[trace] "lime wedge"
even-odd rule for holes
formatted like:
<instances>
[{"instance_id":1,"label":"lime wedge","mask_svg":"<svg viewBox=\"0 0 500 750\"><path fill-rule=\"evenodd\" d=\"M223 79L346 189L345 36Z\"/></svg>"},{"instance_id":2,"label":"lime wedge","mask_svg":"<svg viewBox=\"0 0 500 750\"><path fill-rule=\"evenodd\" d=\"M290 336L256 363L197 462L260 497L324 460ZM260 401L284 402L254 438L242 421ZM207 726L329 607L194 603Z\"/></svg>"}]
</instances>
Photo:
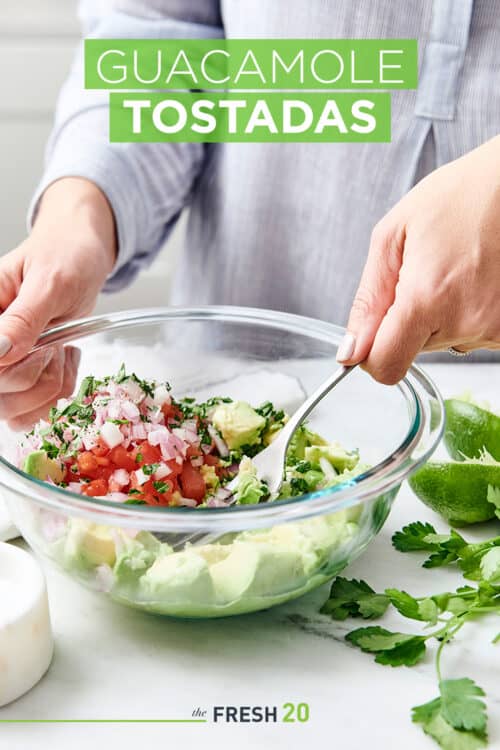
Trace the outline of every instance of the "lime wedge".
<instances>
[{"instance_id":1,"label":"lime wedge","mask_svg":"<svg viewBox=\"0 0 500 750\"><path fill-rule=\"evenodd\" d=\"M486 521L495 517L496 506L488 501L488 487L500 488L500 463L475 461L464 461L460 462L428 462L409 479L409 484L421 501L445 518L452 525L459 526Z\"/></svg>"},{"instance_id":2,"label":"lime wedge","mask_svg":"<svg viewBox=\"0 0 500 750\"><path fill-rule=\"evenodd\" d=\"M493 413L468 402L457 399L450 399L445 401L446 419L444 438L445 445L451 457L459 462L466 458L479 458L485 451L493 457L496 461L500 461L500 417Z\"/></svg>"}]
</instances>

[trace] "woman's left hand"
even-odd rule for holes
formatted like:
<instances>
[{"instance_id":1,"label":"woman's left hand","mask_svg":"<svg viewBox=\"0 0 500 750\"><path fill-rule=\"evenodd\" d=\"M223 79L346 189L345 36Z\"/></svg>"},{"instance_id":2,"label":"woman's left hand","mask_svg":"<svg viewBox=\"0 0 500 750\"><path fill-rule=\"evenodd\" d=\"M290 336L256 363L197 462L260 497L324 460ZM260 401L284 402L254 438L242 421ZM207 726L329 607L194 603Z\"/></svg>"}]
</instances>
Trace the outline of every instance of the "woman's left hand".
<instances>
[{"instance_id":1,"label":"woman's left hand","mask_svg":"<svg viewBox=\"0 0 500 750\"><path fill-rule=\"evenodd\" d=\"M374 228L367 260L350 315L347 334L337 358L345 364L360 363L376 380L388 384L396 383L404 376L417 354L422 351L432 352L453 347L462 352L480 348L500 349L500 137L497 137L461 158L440 168L418 183Z\"/></svg>"}]
</instances>

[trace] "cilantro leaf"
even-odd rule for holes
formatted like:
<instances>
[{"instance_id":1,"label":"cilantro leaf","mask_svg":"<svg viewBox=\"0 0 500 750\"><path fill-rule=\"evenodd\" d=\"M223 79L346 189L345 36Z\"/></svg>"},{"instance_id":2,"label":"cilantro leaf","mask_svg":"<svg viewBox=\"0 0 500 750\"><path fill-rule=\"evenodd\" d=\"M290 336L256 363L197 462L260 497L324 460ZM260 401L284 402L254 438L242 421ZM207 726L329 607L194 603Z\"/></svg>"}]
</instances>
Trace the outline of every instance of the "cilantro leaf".
<instances>
[{"instance_id":1,"label":"cilantro leaf","mask_svg":"<svg viewBox=\"0 0 500 750\"><path fill-rule=\"evenodd\" d=\"M393 666L411 666L420 661L425 652L425 636L420 636L389 631L376 625L352 631L345 636L346 640L359 647L362 651L376 654L375 661L381 664Z\"/></svg>"},{"instance_id":2,"label":"cilantro leaf","mask_svg":"<svg viewBox=\"0 0 500 750\"><path fill-rule=\"evenodd\" d=\"M464 577L470 580L480 580L483 576L481 565L482 558L486 555L489 550L500 546L500 537L496 537L485 542L474 544L469 544L460 551L459 566L463 573Z\"/></svg>"},{"instance_id":3,"label":"cilantro leaf","mask_svg":"<svg viewBox=\"0 0 500 750\"><path fill-rule=\"evenodd\" d=\"M81 403L85 397L90 396L93 392L95 388L95 382L93 376L86 376L82 381L79 389L74 399L76 402Z\"/></svg>"},{"instance_id":4,"label":"cilantro leaf","mask_svg":"<svg viewBox=\"0 0 500 750\"><path fill-rule=\"evenodd\" d=\"M399 551L404 552L413 551L432 550L435 548L433 544L425 540L429 534L435 534L436 530L430 523L414 522L403 527L401 531L395 532L392 538L392 545Z\"/></svg>"},{"instance_id":5,"label":"cilantro leaf","mask_svg":"<svg viewBox=\"0 0 500 750\"><path fill-rule=\"evenodd\" d=\"M443 750L478 750L486 746L486 735L480 732L468 730L465 731L454 728L444 717L441 710L442 704L441 698L437 698L433 700L412 709L412 721L421 724L424 732L435 740Z\"/></svg>"},{"instance_id":6,"label":"cilantro leaf","mask_svg":"<svg viewBox=\"0 0 500 750\"><path fill-rule=\"evenodd\" d=\"M115 382L119 384L123 382L128 379L128 377L126 373L125 363L122 362L119 369L117 374L115 377Z\"/></svg>"},{"instance_id":7,"label":"cilantro leaf","mask_svg":"<svg viewBox=\"0 0 500 750\"><path fill-rule=\"evenodd\" d=\"M419 600L416 599L406 592L396 589L386 589L385 593L389 598L393 606L405 617L420 621L424 621L432 624L436 624L438 613L438 608L435 602L430 598Z\"/></svg>"},{"instance_id":8,"label":"cilantro leaf","mask_svg":"<svg viewBox=\"0 0 500 750\"><path fill-rule=\"evenodd\" d=\"M438 534L430 523L415 522L406 526L400 531L395 533L392 538L393 546L400 552L415 551L431 551L432 553L427 560L423 563L423 567L428 568L439 567L454 562L459 558L459 554L462 549L468 546L466 540L452 529L449 535Z\"/></svg>"},{"instance_id":9,"label":"cilantro leaf","mask_svg":"<svg viewBox=\"0 0 500 750\"><path fill-rule=\"evenodd\" d=\"M457 531L451 530L449 535L431 534L426 537L427 541L435 545L433 554L423 563L423 568L432 568L447 565L454 562L459 559L461 551L469 546L466 541Z\"/></svg>"},{"instance_id":10,"label":"cilantro leaf","mask_svg":"<svg viewBox=\"0 0 500 750\"><path fill-rule=\"evenodd\" d=\"M445 720L456 729L471 730L486 735L486 705L477 697L485 695L484 691L469 678L443 680L440 682L441 704L441 712Z\"/></svg>"},{"instance_id":11,"label":"cilantro leaf","mask_svg":"<svg viewBox=\"0 0 500 750\"><path fill-rule=\"evenodd\" d=\"M480 568L483 579L490 582L496 582L500 580L500 547L493 547L487 551L480 561Z\"/></svg>"},{"instance_id":12,"label":"cilantro leaf","mask_svg":"<svg viewBox=\"0 0 500 750\"><path fill-rule=\"evenodd\" d=\"M399 531L395 532L392 537L392 545L400 552L412 552L416 550L425 550L434 549L434 546L424 539L430 534L435 534L436 530L431 523L422 523L422 521L415 521L414 523L410 523Z\"/></svg>"},{"instance_id":13,"label":"cilantro leaf","mask_svg":"<svg viewBox=\"0 0 500 750\"><path fill-rule=\"evenodd\" d=\"M383 594L377 594L365 581L353 579L349 580L339 576L333 582L328 599L320 610L324 614L330 615L332 619L343 620L349 616L354 617L362 617L366 619L382 616L385 612L389 604L389 598Z\"/></svg>"}]
</instances>

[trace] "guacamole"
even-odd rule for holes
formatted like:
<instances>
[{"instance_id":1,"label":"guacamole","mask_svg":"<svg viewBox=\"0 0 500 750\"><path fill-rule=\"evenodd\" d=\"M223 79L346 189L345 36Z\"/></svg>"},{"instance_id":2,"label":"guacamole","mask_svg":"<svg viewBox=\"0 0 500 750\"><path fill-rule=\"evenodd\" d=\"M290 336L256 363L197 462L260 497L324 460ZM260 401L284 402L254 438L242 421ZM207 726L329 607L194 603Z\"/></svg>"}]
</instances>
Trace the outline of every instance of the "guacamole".
<instances>
[{"instance_id":1,"label":"guacamole","mask_svg":"<svg viewBox=\"0 0 500 750\"><path fill-rule=\"evenodd\" d=\"M282 486L278 496L272 496L265 482L259 480L252 458L275 438L289 417L268 402L258 406L217 396L201 404L190 398L175 400L167 384L140 380L122 370L115 376L98 381L90 376L84 380L75 398L60 400L51 411L48 421L41 420L20 444L21 467L29 474L89 498L98 497L125 504L142 505L186 506L192 509L260 504L305 494L347 482L365 469L356 452L345 451L338 443L328 441L303 425L297 429L288 449ZM307 591L330 578L346 564L351 546L358 534L359 507L267 529L226 534L207 543L179 545L179 535L128 531L73 518L63 525L55 542L52 536L44 540L45 551L74 576L106 592L117 601L153 612L188 617L209 617L264 609ZM237 476L236 489L227 486Z\"/></svg>"}]
</instances>

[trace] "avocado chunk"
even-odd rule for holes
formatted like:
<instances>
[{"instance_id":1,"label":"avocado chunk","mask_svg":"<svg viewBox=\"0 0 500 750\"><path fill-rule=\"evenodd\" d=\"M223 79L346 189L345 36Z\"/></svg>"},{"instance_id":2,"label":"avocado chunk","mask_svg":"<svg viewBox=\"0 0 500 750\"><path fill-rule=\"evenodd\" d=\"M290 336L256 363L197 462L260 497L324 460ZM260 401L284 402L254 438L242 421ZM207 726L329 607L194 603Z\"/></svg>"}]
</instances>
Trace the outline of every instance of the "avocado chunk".
<instances>
[{"instance_id":1,"label":"avocado chunk","mask_svg":"<svg viewBox=\"0 0 500 750\"><path fill-rule=\"evenodd\" d=\"M248 457L244 456L240 463L238 477L238 484L236 492L236 500L241 504L257 504L263 496L269 493L267 486L260 481L257 476L255 467L252 462Z\"/></svg>"},{"instance_id":2,"label":"avocado chunk","mask_svg":"<svg viewBox=\"0 0 500 750\"><path fill-rule=\"evenodd\" d=\"M79 569L86 571L102 564L106 564L112 567L116 560L115 541L109 527L89 522L79 518L73 518L68 525L67 537L56 543L60 553L61 561L66 569Z\"/></svg>"},{"instance_id":3,"label":"avocado chunk","mask_svg":"<svg viewBox=\"0 0 500 750\"><path fill-rule=\"evenodd\" d=\"M57 484L62 483L64 476L64 472L59 462L49 457L46 452L42 450L31 452L26 458L23 467L24 472L40 480L45 481L49 478Z\"/></svg>"},{"instance_id":4,"label":"avocado chunk","mask_svg":"<svg viewBox=\"0 0 500 750\"><path fill-rule=\"evenodd\" d=\"M209 573L209 567L206 560L193 549L188 548L182 552L164 556L156 560L141 578L140 583L142 593L150 600L155 600L164 602L189 604L196 601L200 605L208 605L214 601L214 594L212 580Z\"/></svg>"},{"instance_id":5,"label":"avocado chunk","mask_svg":"<svg viewBox=\"0 0 500 750\"><path fill-rule=\"evenodd\" d=\"M253 409L251 405L243 401L236 401L228 403L222 403L218 405L213 414L212 418L212 422L215 428L220 432L230 450L236 450L246 445L253 445L261 442L261 434L266 425L266 419L260 415Z\"/></svg>"},{"instance_id":6,"label":"avocado chunk","mask_svg":"<svg viewBox=\"0 0 500 750\"><path fill-rule=\"evenodd\" d=\"M326 445L312 445L305 448L305 459L312 463L319 463L319 458L324 458L338 471L342 471L354 468L359 460L358 454L346 452L338 442L333 442Z\"/></svg>"}]
</instances>

